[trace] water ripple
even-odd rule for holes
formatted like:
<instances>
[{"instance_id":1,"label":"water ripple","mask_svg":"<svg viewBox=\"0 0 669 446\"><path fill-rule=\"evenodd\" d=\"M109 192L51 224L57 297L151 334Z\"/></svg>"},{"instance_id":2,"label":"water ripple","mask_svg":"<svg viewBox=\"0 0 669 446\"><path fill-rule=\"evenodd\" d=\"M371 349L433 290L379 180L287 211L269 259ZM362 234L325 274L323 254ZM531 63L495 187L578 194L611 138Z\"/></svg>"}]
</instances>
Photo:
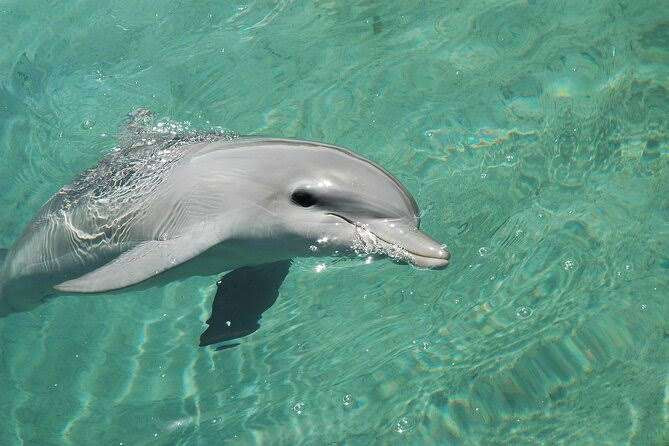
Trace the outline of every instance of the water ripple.
<instances>
[{"instance_id":1,"label":"water ripple","mask_svg":"<svg viewBox=\"0 0 669 446\"><path fill-rule=\"evenodd\" d=\"M662 443L669 416L666 337L668 245L668 107L666 31L655 2L466 2L458 0L424 4L318 0L311 6L290 1L211 4L164 3L146 7L120 2L45 6L28 0L0 6L0 36L7 45L0 58L0 157L0 247L8 247L35 210L55 191L114 147L124 115L142 105L154 109L159 117L205 129L218 126L243 133L311 138L348 146L382 164L406 184L421 205L423 227L447 242L455 260L443 273L420 271L383 261L299 260L290 271L275 305L263 315L262 328L231 350L198 349L197 339L210 310L216 278L194 278L159 289L102 296L73 296L52 301L32 312L0 319L0 407L6 415L0 423L0 443L9 444L125 444L271 443L276 444L395 444Z\"/></svg>"}]
</instances>

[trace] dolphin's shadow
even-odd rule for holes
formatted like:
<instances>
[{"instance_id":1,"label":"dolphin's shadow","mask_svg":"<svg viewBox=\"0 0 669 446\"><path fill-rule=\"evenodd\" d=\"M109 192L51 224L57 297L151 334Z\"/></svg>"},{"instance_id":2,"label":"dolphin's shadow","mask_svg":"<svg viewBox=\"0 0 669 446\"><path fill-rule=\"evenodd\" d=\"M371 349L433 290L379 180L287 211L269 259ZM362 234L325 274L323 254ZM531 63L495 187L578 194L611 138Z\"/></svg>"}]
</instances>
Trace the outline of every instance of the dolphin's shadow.
<instances>
[{"instance_id":1,"label":"dolphin's shadow","mask_svg":"<svg viewBox=\"0 0 669 446\"><path fill-rule=\"evenodd\" d=\"M263 312L272 306L278 297L279 289L289 270L291 260L284 260L255 266L239 268L224 275L218 283L218 289L213 301L211 315L207 322L209 326L200 337L200 347L241 338L255 332L260 326L259 322ZM220 345L217 350L227 349L239 345L239 343Z\"/></svg>"}]
</instances>

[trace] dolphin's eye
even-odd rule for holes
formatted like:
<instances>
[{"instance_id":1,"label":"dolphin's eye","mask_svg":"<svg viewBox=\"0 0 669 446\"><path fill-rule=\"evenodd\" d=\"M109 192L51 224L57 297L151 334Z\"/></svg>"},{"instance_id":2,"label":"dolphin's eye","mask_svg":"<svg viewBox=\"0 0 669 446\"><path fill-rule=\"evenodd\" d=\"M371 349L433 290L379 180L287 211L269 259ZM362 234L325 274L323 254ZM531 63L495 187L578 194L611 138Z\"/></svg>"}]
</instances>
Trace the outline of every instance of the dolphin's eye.
<instances>
[{"instance_id":1,"label":"dolphin's eye","mask_svg":"<svg viewBox=\"0 0 669 446\"><path fill-rule=\"evenodd\" d=\"M291 196L291 200L298 205L304 207L310 207L316 204L317 200L315 196L310 192L303 190L295 190Z\"/></svg>"}]
</instances>

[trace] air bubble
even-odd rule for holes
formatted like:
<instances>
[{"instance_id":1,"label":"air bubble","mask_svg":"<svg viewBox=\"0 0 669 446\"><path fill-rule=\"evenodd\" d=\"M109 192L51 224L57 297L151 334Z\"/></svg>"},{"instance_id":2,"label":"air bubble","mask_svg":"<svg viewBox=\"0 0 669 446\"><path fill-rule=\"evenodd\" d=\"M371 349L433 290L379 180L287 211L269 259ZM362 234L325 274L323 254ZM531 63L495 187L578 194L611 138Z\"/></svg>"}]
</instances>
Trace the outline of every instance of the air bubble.
<instances>
[{"instance_id":1,"label":"air bubble","mask_svg":"<svg viewBox=\"0 0 669 446\"><path fill-rule=\"evenodd\" d=\"M303 412L305 407L305 403L301 402L296 402L292 407L293 412L298 415L301 415Z\"/></svg>"},{"instance_id":2,"label":"air bubble","mask_svg":"<svg viewBox=\"0 0 669 446\"><path fill-rule=\"evenodd\" d=\"M488 249L485 247L480 247L478 251L479 256L481 256L482 257L487 255L488 253Z\"/></svg>"},{"instance_id":3,"label":"air bubble","mask_svg":"<svg viewBox=\"0 0 669 446\"><path fill-rule=\"evenodd\" d=\"M411 430L414 426L413 425L413 421L408 417L404 416L400 418L399 418L395 424L394 427L394 431L400 434L402 434L406 433Z\"/></svg>"},{"instance_id":4,"label":"air bubble","mask_svg":"<svg viewBox=\"0 0 669 446\"><path fill-rule=\"evenodd\" d=\"M351 394L347 394L343 396L342 401L343 405L345 408L349 408L353 406L355 402L355 401L352 395Z\"/></svg>"},{"instance_id":5,"label":"air bubble","mask_svg":"<svg viewBox=\"0 0 669 446\"><path fill-rule=\"evenodd\" d=\"M521 306L516 311L516 316L521 319L525 319L531 316L533 312L529 307Z\"/></svg>"},{"instance_id":6,"label":"air bubble","mask_svg":"<svg viewBox=\"0 0 669 446\"><path fill-rule=\"evenodd\" d=\"M574 269L576 265L576 262L572 259L568 259L563 262L563 269L566 271L570 271Z\"/></svg>"},{"instance_id":7,"label":"air bubble","mask_svg":"<svg viewBox=\"0 0 669 446\"><path fill-rule=\"evenodd\" d=\"M81 124L81 127L85 130L89 130L94 127L95 123L93 120L89 119L85 119Z\"/></svg>"},{"instance_id":8,"label":"air bubble","mask_svg":"<svg viewBox=\"0 0 669 446\"><path fill-rule=\"evenodd\" d=\"M310 245L309 248L309 250L313 252L317 252L318 251L318 247L314 245Z\"/></svg>"}]
</instances>

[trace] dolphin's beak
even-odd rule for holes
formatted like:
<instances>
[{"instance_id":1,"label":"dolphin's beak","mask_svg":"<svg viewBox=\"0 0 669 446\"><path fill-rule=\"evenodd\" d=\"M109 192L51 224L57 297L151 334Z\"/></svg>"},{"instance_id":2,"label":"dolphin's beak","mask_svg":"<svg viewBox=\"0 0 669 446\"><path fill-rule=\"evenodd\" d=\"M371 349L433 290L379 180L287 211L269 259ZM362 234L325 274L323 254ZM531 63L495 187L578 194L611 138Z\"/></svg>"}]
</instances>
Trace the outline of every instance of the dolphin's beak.
<instances>
[{"instance_id":1,"label":"dolphin's beak","mask_svg":"<svg viewBox=\"0 0 669 446\"><path fill-rule=\"evenodd\" d=\"M337 214L335 215L355 226L356 236L356 249L367 253L384 254L396 260L405 261L419 267L436 269L445 268L449 264L450 253L444 245L436 241L418 229L415 225L415 221L406 221L402 219L384 219L368 218L357 220Z\"/></svg>"},{"instance_id":2,"label":"dolphin's beak","mask_svg":"<svg viewBox=\"0 0 669 446\"><path fill-rule=\"evenodd\" d=\"M418 267L438 269L446 267L449 263L450 253L445 246L418 229L411 223L393 219L381 220L374 219L364 222L367 230L376 236L377 242L383 246L383 250L399 260L404 260Z\"/></svg>"}]
</instances>

